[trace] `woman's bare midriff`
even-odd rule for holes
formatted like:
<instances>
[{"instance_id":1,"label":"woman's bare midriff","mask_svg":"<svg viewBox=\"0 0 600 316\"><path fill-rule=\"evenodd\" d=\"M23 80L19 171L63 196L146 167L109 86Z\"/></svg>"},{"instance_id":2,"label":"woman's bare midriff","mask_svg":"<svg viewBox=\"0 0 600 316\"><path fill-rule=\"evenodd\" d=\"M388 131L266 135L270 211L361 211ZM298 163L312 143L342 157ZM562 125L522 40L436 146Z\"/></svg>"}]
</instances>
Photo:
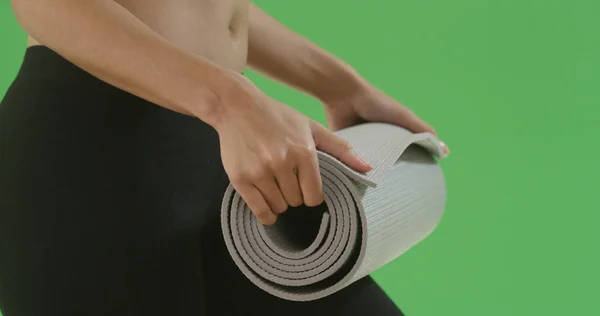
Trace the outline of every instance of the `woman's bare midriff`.
<instances>
[{"instance_id":1,"label":"woman's bare midriff","mask_svg":"<svg viewBox=\"0 0 600 316\"><path fill-rule=\"evenodd\" d=\"M201 55L216 63L239 72L243 71L246 65L247 53L247 39L249 0L118 0L117 2L148 26L156 32L176 45L188 51ZM42 45L30 36L27 46Z\"/></svg>"}]
</instances>

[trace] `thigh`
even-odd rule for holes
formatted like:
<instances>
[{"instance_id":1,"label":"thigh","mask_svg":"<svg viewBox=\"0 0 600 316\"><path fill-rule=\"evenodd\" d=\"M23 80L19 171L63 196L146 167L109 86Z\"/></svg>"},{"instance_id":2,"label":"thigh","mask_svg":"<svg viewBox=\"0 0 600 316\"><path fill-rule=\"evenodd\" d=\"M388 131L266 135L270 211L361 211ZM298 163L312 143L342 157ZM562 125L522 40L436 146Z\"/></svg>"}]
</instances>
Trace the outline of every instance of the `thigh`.
<instances>
[{"instance_id":1,"label":"thigh","mask_svg":"<svg viewBox=\"0 0 600 316\"><path fill-rule=\"evenodd\" d=\"M0 308L5 316L36 315L205 315L205 295L200 234L204 221L204 212L212 200L214 182L223 181L224 173L219 163L218 140L216 133L198 120L165 110L102 83L79 70L69 67L72 85L39 79L31 80L18 79L2 102L0 114ZM43 60L61 69L68 66L54 56Z\"/></svg>"},{"instance_id":2,"label":"thigh","mask_svg":"<svg viewBox=\"0 0 600 316\"><path fill-rule=\"evenodd\" d=\"M402 316L402 312L375 282L372 278L368 276L354 283L342 290L319 300L304 302L296 302L280 299L265 292L250 282L235 265L228 253L223 240L215 210L213 216L209 218L202 240L205 253L203 265L207 290L208 316L275 315L303 316L310 315L347 316L357 315Z\"/></svg>"},{"instance_id":3,"label":"thigh","mask_svg":"<svg viewBox=\"0 0 600 316\"><path fill-rule=\"evenodd\" d=\"M123 145L116 132L113 140L107 141L96 139L65 141L66 134L56 137L47 134L38 141L20 140L1 156L0 166L0 306L5 316L22 315L204 315L204 284L201 266L202 252L199 236L203 221L203 212L208 198L199 178L197 185L189 185L189 169L178 172L174 166L157 161L147 163L155 170L148 172L139 169L140 160L133 144ZM101 141L102 146L91 148L94 141ZM159 150L152 154L173 155ZM163 157L157 160L170 160Z\"/></svg>"}]
</instances>

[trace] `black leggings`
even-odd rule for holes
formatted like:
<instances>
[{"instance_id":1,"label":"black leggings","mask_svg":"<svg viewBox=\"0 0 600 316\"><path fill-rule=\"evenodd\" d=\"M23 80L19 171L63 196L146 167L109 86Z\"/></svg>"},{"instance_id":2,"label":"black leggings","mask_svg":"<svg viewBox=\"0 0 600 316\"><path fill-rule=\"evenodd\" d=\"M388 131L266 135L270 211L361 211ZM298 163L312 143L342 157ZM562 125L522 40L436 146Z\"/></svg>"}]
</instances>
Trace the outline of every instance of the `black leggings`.
<instances>
[{"instance_id":1,"label":"black leggings","mask_svg":"<svg viewBox=\"0 0 600 316\"><path fill-rule=\"evenodd\" d=\"M222 315L403 315L369 276L331 296L313 302L294 302L282 300L265 293L247 280L233 263L226 251L219 224L220 203L228 180L221 163L218 136L213 129L198 119L170 111L118 89L90 75L46 47L38 46L27 49L20 71L0 105L0 308L5 316L40 315Z\"/></svg>"}]
</instances>

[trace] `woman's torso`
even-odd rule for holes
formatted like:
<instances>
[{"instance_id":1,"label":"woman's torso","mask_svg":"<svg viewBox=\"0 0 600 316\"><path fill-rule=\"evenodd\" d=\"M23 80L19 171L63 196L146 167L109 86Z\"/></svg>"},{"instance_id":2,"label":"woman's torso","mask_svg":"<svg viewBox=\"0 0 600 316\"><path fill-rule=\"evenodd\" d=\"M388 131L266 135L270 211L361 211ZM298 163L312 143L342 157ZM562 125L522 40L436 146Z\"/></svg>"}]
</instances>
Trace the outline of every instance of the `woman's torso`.
<instances>
[{"instance_id":1,"label":"woman's torso","mask_svg":"<svg viewBox=\"0 0 600 316\"><path fill-rule=\"evenodd\" d=\"M246 67L248 18L249 0L118 0L117 2L156 32L173 43L188 51L193 52L225 67L241 72ZM31 36L28 41L28 46L41 45Z\"/></svg>"},{"instance_id":2,"label":"woman's torso","mask_svg":"<svg viewBox=\"0 0 600 316\"><path fill-rule=\"evenodd\" d=\"M31 38L19 72L4 97L0 99L0 193L0 200L18 199L20 193L32 190L31 184L38 175L56 171L55 180L63 180L66 186L75 185L74 190L84 182L89 182L91 187L106 180L129 183L128 188L155 193L149 195L160 198L173 192L192 192L195 206L207 196L192 187L225 178L220 159L218 135L214 129L200 120L165 109L99 80ZM223 66L242 72L246 66L249 0L118 0L120 4L152 29L175 44ZM117 157L111 167L106 162L106 156ZM85 175L84 179L72 180L79 175ZM173 211L174 217L181 213ZM168 179L177 179L174 184Z\"/></svg>"},{"instance_id":3,"label":"woman's torso","mask_svg":"<svg viewBox=\"0 0 600 316\"><path fill-rule=\"evenodd\" d=\"M210 190L201 190L198 186L226 180L220 159L218 135L214 129L196 118L165 109L99 80L30 37L29 46L18 74L0 103L0 200L14 205L27 202L27 198L21 199L23 192L37 192L31 186L40 174L56 183L62 180L67 193L94 187L99 183L124 183L132 190L160 199L190 192L191 205L208 205ZM118 0L120 4L148 26L176 45L238 72L242 72L246 66L249 0ZM170 216L185 218L192 208L169 207ZM127 192L127 196L135 197L138 193ZM179 202L189 197L173 199Z\"/></svg>"},{"instance_id":4,"label":"woman's torso","mask_svg":"<svg viewBox=\"0 0 600 316\"><path fill-rule=\"evenodd\" d=\"M98 314L130 314L135 309L144 315L142 301L152 313L201 314L205 306L201 239L209 226L211 239L218 240L221 199L229 182L221 163L218 133L214 129L196 118L165 109L108 84L79 68L51 50L30 39L20 70L4 97L0 98L0 252L4 255L0 272L0 304L6 314L40 315L56 308L74 315L92 311ZM240 73L246 65L248 0L119 0L122 5L158 33L177 45ZM107 291L113 293L110 304L89 299Z\"/></svg>"}]
</instances>

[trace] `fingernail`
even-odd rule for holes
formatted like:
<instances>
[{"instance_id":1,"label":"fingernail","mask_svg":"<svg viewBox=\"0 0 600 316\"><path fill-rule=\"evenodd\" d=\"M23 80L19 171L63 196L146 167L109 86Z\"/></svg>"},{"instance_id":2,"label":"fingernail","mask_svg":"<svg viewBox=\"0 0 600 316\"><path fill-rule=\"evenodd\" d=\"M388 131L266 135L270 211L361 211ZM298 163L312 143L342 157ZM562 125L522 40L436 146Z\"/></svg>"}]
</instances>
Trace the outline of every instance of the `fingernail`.
<instances>
[{"instance_id":1,"label":"fingernail","mask_svg":"<svg viewBox=\"0 0 600 316\"><path fill-rule=\"evenodd\" d=\"M442 141L440 141L440 144L445 154L445 156L446 156L450 154L450 150L448 146Z\"/></svg>"},{"instance_id":2,"label":"fingernail","mask_svg":"<svg viewBox=\"0 0 600 316\"><path fill-rule=\"evenodd\" d=\"M353 149L352 150L352 151L354 154L368 169L367 171L369 171L373 169L372 165L363 158Z\"/></svg>"},{"instance_id":3,"label":"fingernail","mask_svg":"<svg viewBox=\"0 0 600 316\"><path fill-rule=\"evenodd\" d=\"M363 157L357 156L359 159L364 165L368 167L369 171L373 168L372 165L362 158Z\"/></svg>"}]
</instances>

